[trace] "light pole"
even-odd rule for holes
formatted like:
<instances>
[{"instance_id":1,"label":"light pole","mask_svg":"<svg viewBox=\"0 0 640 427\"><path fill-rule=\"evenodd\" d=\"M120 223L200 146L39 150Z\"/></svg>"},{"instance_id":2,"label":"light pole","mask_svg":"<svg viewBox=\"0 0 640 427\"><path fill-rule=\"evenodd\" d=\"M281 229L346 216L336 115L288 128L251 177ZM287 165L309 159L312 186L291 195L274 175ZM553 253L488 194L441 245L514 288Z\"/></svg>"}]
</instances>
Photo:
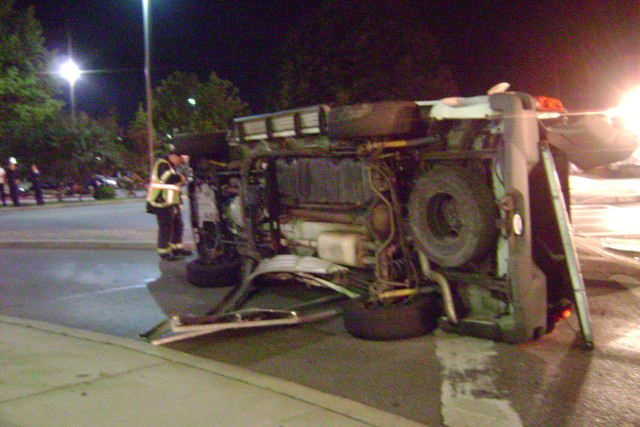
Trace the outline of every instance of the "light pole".
<instances>
[{"instance_id":1,"label":"light pole","mask_svg":"<svg viewBox=\"0 0 640 427\"><path fill-rule=\"evenodd\" d=\"M78 66L74 62L71 58L61 65L60 72L61 76L69 82L70 90L70 95L71 111L72 123L75 130L76 124L76 112L75 99L74 84L76 80L80 77L81 72Z\"/></svg>"},{"instance_id":2,"label":"light pole","mask_svg":"<svg viewBox=\"0 0 640 427\"><path fill-rule=\"evenodd\" d=\"M188 127L186 131L191 132L195 132L194 119L195 113L194 115L195 110L197 107L197 103L194 97L189 97L187 101L191 107L190 111L189 122Z\"/></svg>"},{"instance_id":3,"label":"light pole","mask_svg":"<svg viewBox=\"0 0 640 427\"><path fill-rule=\"evenodd\" d=\"M144 44L144 67L146 92L147 114L147 126L148 148L150 171L152 174L154 161L153 150L153 133L152 110L151 76L150 67L150 41L149 4L149 0L142 0L143 14Z\"/></svg>"}]
</instances>

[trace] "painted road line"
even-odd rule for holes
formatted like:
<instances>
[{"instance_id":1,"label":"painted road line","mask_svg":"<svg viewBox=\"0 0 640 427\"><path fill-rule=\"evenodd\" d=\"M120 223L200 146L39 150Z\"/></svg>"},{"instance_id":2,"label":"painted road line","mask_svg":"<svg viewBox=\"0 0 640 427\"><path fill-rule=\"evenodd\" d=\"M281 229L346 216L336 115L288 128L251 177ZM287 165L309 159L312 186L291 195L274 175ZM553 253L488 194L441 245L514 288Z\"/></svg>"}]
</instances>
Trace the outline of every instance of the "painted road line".
<instances>
[{"instance_id":1,"label":"painted road line","mask_svg":"<svg viewBox=\"0 0 640 427\"><path fill-rule=\"evenodd\" d=\"M443 367L443 379L441 387L441 395L443 424L452 427L517 427L523 425L519 416L512 407L509 401L501 398L493 383L492 371L490 365L491 359L497 355L494 342L470 337L447 334L441 331L436 331L436 355ZM494 397L476 397L478 396L496 396Z\"/></svg>"}]
</instances>

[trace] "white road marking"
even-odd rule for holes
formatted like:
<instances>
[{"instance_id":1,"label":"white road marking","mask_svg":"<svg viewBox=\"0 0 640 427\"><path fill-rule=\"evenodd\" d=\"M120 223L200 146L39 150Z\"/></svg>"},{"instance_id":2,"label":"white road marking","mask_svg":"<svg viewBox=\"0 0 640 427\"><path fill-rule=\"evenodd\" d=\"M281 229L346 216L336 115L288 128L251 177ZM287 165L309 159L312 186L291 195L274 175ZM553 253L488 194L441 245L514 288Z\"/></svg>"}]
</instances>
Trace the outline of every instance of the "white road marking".
<instances>
[{"instance_id":1,"label":"white road marking","mask_svg":"<svg viewBox=\"0 0 640 427\"><path fill-rule=\"evenodd\" d=\"M477 397L484 395L493 395L497 394L489 368L490 359L498 354L492 341L445 333L441 331L436 331L436 354L443 367L443 381L441 387L441 395L443 424L449 427L501 427L515 427L523 425L519 416L511 406L510 402L504 399Z\"/></svg>"}]
</instances>

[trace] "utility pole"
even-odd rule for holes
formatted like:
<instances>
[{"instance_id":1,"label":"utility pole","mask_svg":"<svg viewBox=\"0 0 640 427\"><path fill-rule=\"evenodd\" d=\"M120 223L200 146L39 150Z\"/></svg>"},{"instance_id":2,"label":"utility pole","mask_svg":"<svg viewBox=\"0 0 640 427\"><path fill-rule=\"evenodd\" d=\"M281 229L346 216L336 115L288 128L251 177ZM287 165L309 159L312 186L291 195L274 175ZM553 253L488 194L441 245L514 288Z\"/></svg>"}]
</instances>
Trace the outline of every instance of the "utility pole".
<instances>
[{"instance_id":1,"label":"utility pole","mask_svg":"<svg viewBox=\"0 0 640 427\"><path fill-rule=\"evenodd\" d=\"M150 31L149 12L150 4L149 0L142 0L143 10L144 48L145 46L144 61L144 68L146 92L147 114L147 126L148 148L150 174L152 173L154 161L153 150L154 143L153 138L152 103L151 81L150 60Z\"/></svg>"}]
</instances>

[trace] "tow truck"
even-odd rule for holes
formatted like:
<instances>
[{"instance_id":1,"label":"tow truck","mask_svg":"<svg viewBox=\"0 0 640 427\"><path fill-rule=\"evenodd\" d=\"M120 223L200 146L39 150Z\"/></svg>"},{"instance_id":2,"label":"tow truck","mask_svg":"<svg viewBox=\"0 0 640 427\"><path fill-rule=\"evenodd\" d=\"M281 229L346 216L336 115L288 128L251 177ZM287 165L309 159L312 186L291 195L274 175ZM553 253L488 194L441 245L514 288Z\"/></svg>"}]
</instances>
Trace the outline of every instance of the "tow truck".
<instances>
[{"instance_id":1,"label":"tow truck","mask_svg":"<svg viewBox=\"0 0 640 427\"><path fill-rule=\"evenodd\" d=\"M508 84L499 84L482 96L448 98L430 101L391 101L342 106L320 105L234 119L232 131L185 135L175 140L178 151L189 156L193 175L189 185L190 217L199 256L186 264L187 280L197 287L228 287L227 295L205 315L176 314L142 336L158 344L228 329L302 323L342 314L347 333L362 339L387 340L417 337L439 328L448 332L513 343L540 339L573 309L577 313L582 341L587 349L593 346L587 297L572 234L569 207L569 163L585 168L614 162L630 156L637 146L636 139L599 114L569 114L559 100L510 91ZM289 286L312 285L332 290L332 294L291 308L246 307L256 293L265 289L264 281L279 281Z\"/></svg>"}]
</instances>

